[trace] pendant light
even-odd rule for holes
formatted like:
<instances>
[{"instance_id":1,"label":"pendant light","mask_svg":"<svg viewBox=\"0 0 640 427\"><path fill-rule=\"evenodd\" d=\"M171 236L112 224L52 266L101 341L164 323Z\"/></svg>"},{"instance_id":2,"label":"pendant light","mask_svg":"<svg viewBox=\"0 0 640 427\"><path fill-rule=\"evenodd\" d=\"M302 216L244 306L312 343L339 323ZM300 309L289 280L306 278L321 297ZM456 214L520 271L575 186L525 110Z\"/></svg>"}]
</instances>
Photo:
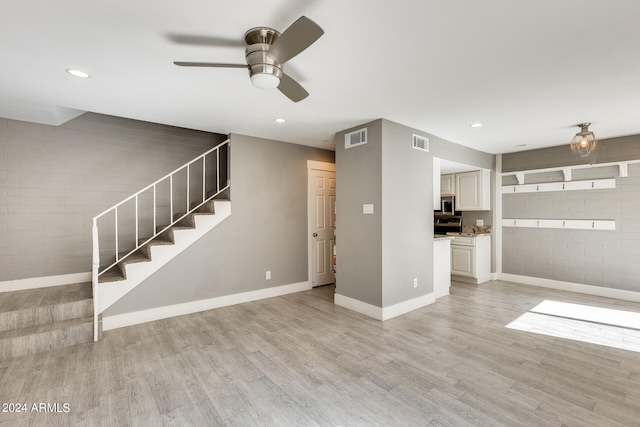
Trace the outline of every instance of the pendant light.
<instances>
[{"instance_id":1,"label":"pendant light","mask_svg":"<svg viewBox=\"0 0 640 427\"><path fill-rule=\"evenodd\" d=\"M597 145L597 141L595 137L593 132L589 131L588 128L592 123L582 123L578 125L581 129L573 138L570 144L571 149L573 152L581 157L586 157L590 155L595 149Z\"/></svg>"}]
</instances>

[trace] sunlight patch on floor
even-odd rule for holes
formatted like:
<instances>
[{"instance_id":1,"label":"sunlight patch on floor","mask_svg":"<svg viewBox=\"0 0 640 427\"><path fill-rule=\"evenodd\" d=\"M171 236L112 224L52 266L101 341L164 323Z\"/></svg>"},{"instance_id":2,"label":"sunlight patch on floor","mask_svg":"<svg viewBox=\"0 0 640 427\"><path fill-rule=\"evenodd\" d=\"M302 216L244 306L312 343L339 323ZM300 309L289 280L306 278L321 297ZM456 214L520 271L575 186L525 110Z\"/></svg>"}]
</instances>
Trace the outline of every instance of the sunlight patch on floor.
<instances>
[{"instance_id":1,"label":"sunlight patch on floor","mask_svg":"<svg viewBox=\"0 0 640 427\"><path fill-rule=\"evenodd\" d=\"M506 326L508 328L550 336L574 340L616 348L640 352L640 313L609 309L584 305L545 300L541 303Z\"/></svg>"}]
</instances>

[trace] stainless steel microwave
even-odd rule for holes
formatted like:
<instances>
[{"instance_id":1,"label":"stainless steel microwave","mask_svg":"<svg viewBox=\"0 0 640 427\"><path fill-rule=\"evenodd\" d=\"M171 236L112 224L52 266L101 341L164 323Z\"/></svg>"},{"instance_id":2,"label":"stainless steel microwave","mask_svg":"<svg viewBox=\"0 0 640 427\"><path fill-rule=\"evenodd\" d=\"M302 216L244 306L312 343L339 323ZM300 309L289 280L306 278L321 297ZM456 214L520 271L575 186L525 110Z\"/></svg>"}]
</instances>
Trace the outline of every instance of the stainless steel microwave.
<instances>
[{"instance_id":1,"label":"stainless steel microwave","mask_svg":"<svg viewBox=\"0 0 640 427\"><path fill-rule=\"evenodd\" d=\"M446 195L448 196L441 196L441 201L440 210L442 214L450 215L454 215L456 214L455 207L455 196L451 195Z\"/></svg>"}]
</instances>

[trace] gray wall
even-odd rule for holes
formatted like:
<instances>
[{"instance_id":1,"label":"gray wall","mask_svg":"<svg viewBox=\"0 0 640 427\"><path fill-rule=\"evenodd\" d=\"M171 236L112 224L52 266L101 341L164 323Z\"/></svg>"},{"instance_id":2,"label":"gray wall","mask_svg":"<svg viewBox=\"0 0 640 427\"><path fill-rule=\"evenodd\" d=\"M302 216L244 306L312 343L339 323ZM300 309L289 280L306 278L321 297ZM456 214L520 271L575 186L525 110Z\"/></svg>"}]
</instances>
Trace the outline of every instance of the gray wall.
<instances>
[{"instance_id":1,"label":"gray wall","mask_svg":"<svg viewBox=\"0 0 640 427\"><path fill-rule=\"evenodd\" d=\"M433 157L430 153L413 149L411 145L413 133L426 136L423 132L383 119L382 172L382 247L383 307L387 307L413 298L432 293L433 289ZM413 287L413 278L418 278L418 288Z\"/></svg>"},{"instance_id":2,"label":"gray wall","mask_svg":"<svg viewBox=\"0 0 640 427\"><path fill-rule=\"evenodd\" d=\"M489 169L494 168L495 156L455 144L428 133L386 120L381 119L336 133L337 207L337 293L379 307L386 307L433 292L433 156ZM344 134L364 127L367 127L369 142L365 145L344 150ZM428 137L430 141L430 153L422 152L411 148L412 133ZM374 215L362 215L362 206L365 202L375 204ZM413 278L418 278L418 287L413 289Z\"/></svg>"},{"instance_id":3,"label":"gray wall","mask_svg":"<svg viewBox=\"0 0 640 427\"><path fill-rule=\"evenodd\" d=\"M576 155L571 151L568 143L559 146L535 150L531 150L507 154L503 154L503 159L502 172L509 172L528 169L532 169L533 164L537 169L586 164L592 164L622 161L632 159L640 159L640 144L638 144L640 137L637 135L628 136L608 139L599 141L597 148L590 156L583 158Z\"/></svg>"},{"instance_id":4,"label":"gray wall","mask_svg":"<svg viewBox=\"0 0 640 427\"><path fill-rule=\"evenodd\" d=\"M495 170L495 155L470 148L441 138L427 133L422 133L430 138L430 154L435 157L473 166L483 169Z\"/></svg>"},{"instance_id":5,"label":"gray wall","mask_svg":"<svg viewBox=\"0 0 640 427\"><path fill-rule=\"evenodd\" d=\"M630 164L628 177L618 178L618 167L575 169L572 174L574 180L616 177L616 188L600 190L513 194L503 194L503 218L607 219L616 219L616 231L606 231L509 228L503 228L503 272L508 273L640 292L640 176L640 164ZM559 147L503 155L504 171L512 171L579 164L585 162L570 151L567 145ZM590 163L626 160L640 159L640 136L634 136L600 141L594 157L587 158ZM538 174L527 175L526 183L563 181L562 172L547 172ZM514 177L503 177L503 185L514 184Z\"/></svg>"},{"instance_id":6,"label":"gray wall","mask_svg":"<svg viewBox=\"0 0 640 427\"><path fill-rule=\"evenodd\" d=\"M226 137L221 135L90 113L86 113L58 127L0 118L0 281L91 271L91 219L95 215L214 146Z\"/></svg>"},{"instance_id":7,"label":"gray wall","mask_svg":"<svg viewBox=\"0 0 640 427\"><path fill-rule=\"evenodd\" d=\"M293 144L233 134L231 138L231 185L232 203L231 216L107 310L105 316L130 312L307 281L308 277L307 238L307 160L334 162L334 152ZM266 270L272 271L272 280L265 280Z\"/></svg>"},{"instance_id":8,"label":"gray wall","mask_svg":"<svg viewBox=\"0 0 640 427\"><path fill-rule=\"evenodd\" d=\"M382 119L336 134L336 176L337 180L336 201L336 215L337 254L336 269L337 293L382 308L382 150ZM344 133L367 127L368 144L344 150ZM374 215L362 215L362 204L374 204Z\"/></svg>"}]
</instances>

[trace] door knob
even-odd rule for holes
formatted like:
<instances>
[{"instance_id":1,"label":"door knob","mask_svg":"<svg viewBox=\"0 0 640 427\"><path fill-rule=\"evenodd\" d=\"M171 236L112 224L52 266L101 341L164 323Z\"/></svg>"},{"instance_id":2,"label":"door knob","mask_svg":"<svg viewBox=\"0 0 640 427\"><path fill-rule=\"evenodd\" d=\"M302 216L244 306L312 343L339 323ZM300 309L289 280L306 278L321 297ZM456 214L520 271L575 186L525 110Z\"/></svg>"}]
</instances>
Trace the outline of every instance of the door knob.
<instances>
[{"instance_id":1,"label":"door knob","mask_svg":"<svg viewBox=\"0 0 640 427\"><path fill-rule=\"evenodd\" d=\"M317 233L313 233L313 237L317 237L319 235Z\"/></svg>"}]
</instances>

